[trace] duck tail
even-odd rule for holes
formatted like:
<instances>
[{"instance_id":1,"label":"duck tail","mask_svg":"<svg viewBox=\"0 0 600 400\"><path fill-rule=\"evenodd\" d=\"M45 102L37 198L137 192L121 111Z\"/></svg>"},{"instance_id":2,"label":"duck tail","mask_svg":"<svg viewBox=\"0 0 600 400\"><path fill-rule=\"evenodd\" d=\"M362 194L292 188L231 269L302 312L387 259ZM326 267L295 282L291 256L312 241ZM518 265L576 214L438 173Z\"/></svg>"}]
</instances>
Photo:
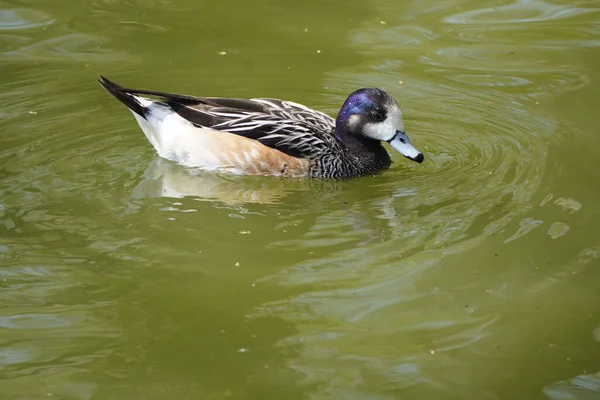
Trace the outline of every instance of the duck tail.
<instances>
[{"instance_id":1,"label":"duck tail","mask_svg":"<svg viewBox=\"0 0 600 400\"><path fill-rule=\"evenodd\" d=\"M103 88L126 106L132 111L136 114L145 119L145 108L140 101L138 97L131 93L131 91L117 84L102 76L97 80Z\"/></svg>"}]
</instances>

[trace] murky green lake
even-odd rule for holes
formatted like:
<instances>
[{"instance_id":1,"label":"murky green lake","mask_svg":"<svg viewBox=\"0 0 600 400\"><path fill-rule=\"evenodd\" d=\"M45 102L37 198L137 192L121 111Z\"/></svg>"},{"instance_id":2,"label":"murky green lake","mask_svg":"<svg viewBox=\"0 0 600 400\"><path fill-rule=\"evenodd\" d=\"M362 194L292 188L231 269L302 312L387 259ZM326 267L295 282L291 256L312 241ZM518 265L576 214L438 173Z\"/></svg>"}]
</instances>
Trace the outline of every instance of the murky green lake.
<instances>
[{"instance_id":1,"label":"murky green lake","mask_svg":"<svg viewBox=\"0 0 600 400\"><path fill-rule=\"evenodd\" d=\"M583 0L301 1L85 0L0 0L0 399L561 399L600 399L600 2ZM209 96L274 97L296 101L335 115L348 94L361 86L377 86L391 93L403 108L406 129L427 160L422 164L410 163L394 152L392 169L375 175L341 182L222 176L191 171L158 158L128 111L94 82L100 73L126 86Z\"/></svg>"}]
</instances>

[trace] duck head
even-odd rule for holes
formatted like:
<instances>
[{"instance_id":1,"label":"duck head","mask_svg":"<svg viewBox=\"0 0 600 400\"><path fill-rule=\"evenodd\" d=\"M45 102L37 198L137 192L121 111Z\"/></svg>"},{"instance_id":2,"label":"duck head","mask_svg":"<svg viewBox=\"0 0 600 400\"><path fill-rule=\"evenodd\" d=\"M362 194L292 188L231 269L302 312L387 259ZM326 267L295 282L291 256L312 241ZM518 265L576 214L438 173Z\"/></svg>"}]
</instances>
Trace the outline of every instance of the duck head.
<instances>
[{"instance_id":1,"label":"duck head","mask_svg":"<svg viewBox=\"0 0 600 400\"><path fill-rule=\"evenodd\" d=\"M348 135L364 141L374 141L387 142L395 149L407 158L420 163L424 160L424 155L413 146L405 131L401 112L396 101L388 94L382 90L375 88L363 88L351 93L339 112L336 121L336 137L343 143Z\"/></svg>"}]
</instances>

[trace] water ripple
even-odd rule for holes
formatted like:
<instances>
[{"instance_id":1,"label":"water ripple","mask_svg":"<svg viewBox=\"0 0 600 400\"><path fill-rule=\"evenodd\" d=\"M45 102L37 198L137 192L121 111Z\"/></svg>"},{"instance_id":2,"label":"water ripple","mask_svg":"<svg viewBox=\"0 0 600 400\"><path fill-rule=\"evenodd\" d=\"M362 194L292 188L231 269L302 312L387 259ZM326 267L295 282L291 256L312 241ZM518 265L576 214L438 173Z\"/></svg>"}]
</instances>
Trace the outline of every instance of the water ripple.
<instances>
[{"instance_id":1,"label":"water ripple","mask_svg":"<svg viewBox=\"0 0 600 400\"><path fill-rule=\"evenodd\" d=\"M402 48L422 45L433 40L438 39L440 35L420 26L404 25L399 25L390 29L372 29L366 30L364 29L356 30L350 33L351 43L355 44L360 43L360 46L355 46L357 51L362 54L380 54L383 46L394 43L394 46Z\"/></svg>"},{"instance_id":2,"label":"water ripple","mask_svg":"<svg viewBox=\"0 0 600 400\"><path fill-rule=\"evenodd\" d=\"M514 46L542 49L551 49L558 50L566 48L589 47L596 47L600 45L600 40L598 37L600 33L600 28L582 24L576 25L559 26L553 25L549 26L541 25L536 25L529 27L525 35L523 32L520 25L505 25L489 26L487 25L462 27L457 35L459 39L473 43L479 43L487 45L496 44L510 44Z\"/></svg>"},{"instance_id":3,"label":"water ripple","mask_svg":"<svg viewBox=\"0 0 600 400\"><path fill-rule=\"evenodd\" d=\"M79 33L72 33L41 41L9 51L0 54L0 59L15 61L38 61L85 62L98 61L121 60L126 58L123 54L109 49L104 49L99 45L104 44L105 39L99 36Z\"/></svg>"},{"instance_id":4,"label":"water ripple","mask_svg":"<svg viewBox=\"0 0 600 400\"><path fill-rule=\"evenodd\" d=\"M517 0L515 3L508 4L486 8L482 8L446 16L442 19L444 23L455 24L469 24L480 23L493 24L522 23L561 20L580 16L598 11L599 9L579 7L575 7L568 5L554 4L540 0Z\"/></svg>"},{"instance_id":5,"label":"water ripple","mask_svg":"<svg viewBox=\"0 0 600 400\"><path fill-rule=\"evenodd\" d=\"M6 9L0 10L0 31L16 31L37 28L47 26L52 24L55 22L55 18L51 15L39 10L27 8L20 8L18 9Z\"/></svg>"}]
</instances>

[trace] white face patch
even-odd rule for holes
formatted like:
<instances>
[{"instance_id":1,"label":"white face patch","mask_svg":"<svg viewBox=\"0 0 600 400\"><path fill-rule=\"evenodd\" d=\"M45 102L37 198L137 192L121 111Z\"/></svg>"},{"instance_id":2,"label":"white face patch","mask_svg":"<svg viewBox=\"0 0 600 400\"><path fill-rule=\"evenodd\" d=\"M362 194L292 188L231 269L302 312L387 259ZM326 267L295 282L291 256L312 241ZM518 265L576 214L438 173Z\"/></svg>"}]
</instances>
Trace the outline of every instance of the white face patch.
<instances>
[{"instance_id":1,"label":"white face patch","mask_svg":"<svg viewBox=\"0 0 600 400\"><path fill-rule=\"evenodd\" d=\"M399 108L395 106L391 109L387 110L387 117L384 121L377 123L368 123L363 126L363 134L368 137L381 141L389 141L395 136L397 131L404 132L404 126L402 118L402 114Z\"/></svg>"},{"instance_id":2,"label":"white face patch","mask_svg":"<svg viewBox=\"0 0 600 400\"><path fill-rule=\"evenodd\" d=\"M348 122L349 126L353 128L357 125L360 120L359 116L355 114L353 114L348 118Z\"/></svg>"}]
</instances>

